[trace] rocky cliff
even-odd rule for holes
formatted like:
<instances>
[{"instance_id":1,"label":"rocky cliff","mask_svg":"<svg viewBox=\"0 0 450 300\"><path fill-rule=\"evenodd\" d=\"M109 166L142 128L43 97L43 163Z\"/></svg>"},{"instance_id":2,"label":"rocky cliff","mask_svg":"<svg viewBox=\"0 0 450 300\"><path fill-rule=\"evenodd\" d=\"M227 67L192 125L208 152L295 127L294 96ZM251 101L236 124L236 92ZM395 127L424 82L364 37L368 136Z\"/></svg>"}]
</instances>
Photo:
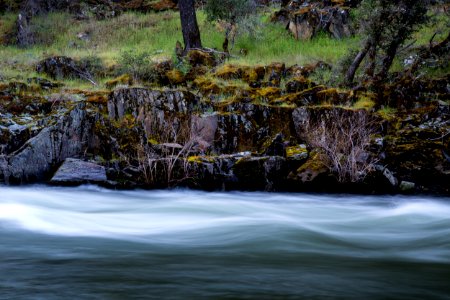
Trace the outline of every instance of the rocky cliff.
<instances>
[{"instance_id":1,"label":"rocky cliff","mask_svg":"<svg viewBox=\"0 0 450 300\"><path fill-rule=\"evenodd\" d=\"M429 93L396 111L378 110L357 107L372 97L369 91L345 91L315 84L308 79L307 74L324 65L286 67L282 63L267 66L245 67L226 65L213 68L205 75L200 75L191 83L180 80L178 86L153 88L120 86L108 91L88 91L63 89L53 81L33 79L27 83L13 82L0 84L0 181L10 184L51 181L64 184L91 182L91 178L102 178L93 182L112 187L129 188L133 187L158 188L181 186L211 190L226 189L285 191L323 191L375 193L408 192L450 193L450 109L445 91L435 95L435 100L428 100ZM94 169L100 176L86 176ZM162 75L170 77L174 72L170 70ZM245 83L236 84L237 79Z\"/></svg>"}]
</instances>

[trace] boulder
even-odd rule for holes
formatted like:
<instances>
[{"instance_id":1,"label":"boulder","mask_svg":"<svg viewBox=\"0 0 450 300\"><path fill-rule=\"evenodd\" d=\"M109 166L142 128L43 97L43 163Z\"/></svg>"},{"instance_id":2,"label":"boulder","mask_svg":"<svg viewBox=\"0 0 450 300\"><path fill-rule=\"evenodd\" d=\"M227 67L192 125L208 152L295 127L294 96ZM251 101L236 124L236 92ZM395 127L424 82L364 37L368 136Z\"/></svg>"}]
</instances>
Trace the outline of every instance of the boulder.
<instances>
[{"instance_id":1,"label":"boulder","mask_svg":"<svg viewBox=\"0 0 450 300\"><path fill-rule=\"evenodd\" d=\"M30 139L19 149L2 158L3 162L0 167L0 177L7 183L23 183L40 181L41 182L46 180L53 169L67 158L74 157L79 157L83 155L88 151L97 147L98 142L92 132L95 124L99 117L99 113L88 113L85 109L86 103L79 103L71 110L65 114L60 116L55 120L55 124L51 125L51 122L35 136Z\"/></svg>"},{"instance_id":2,"label":"boulder","mask_svg":"<svg viewBox=\"0 0 450 300\"><path fill-rule=\"evenodd\" d=\"M306 162L297 169L289 174L289 178L292 180L297 181L303 184L308 184L313 182L317 184L320 184L327 181L319 180L330 173L329 164L330 164L329 159L320 149L313 149L310 153L308 158Z\"/></svg>"},{"instance_id":3,"label":"boulder","mask_svg":"<svg viewBox=\"0 0 450 300\"><path fill-rule=\"evenodd\" d=\"M61 56L53 56L45 59L39 62L36 66L36 71L39 73L43 73L49 76L54 79L58 80L66 78L77 78L88 81L95 84L92 76L85 67L80 64L80 63L69 57Z\"/></svg>"},{"instance_id":4,"label":"boulder","mask_svg":"<svg viewBox=\"0 0 450 300\"><path fill-rule=\"evenodd\" d=\"M320 32L327 32L335 38L339 39L351 36L352 32L350 25L350 19L349 10L344 1L298 1L293 0L287 5L283 7L272 17L272 21L286 23L288 29L296 39L303 40L308 40L312 38Z\"/></svg>"},{"instance_id":5,"label":"boulder","mask_svg":"<svg viewBox=\"0 0 450 300\"><path fill-rule=\"evenodd\" d=\"M72 158L67 158L59 168L55 174L49 182L53 184L64 185L75 185L87 183L105 183L107 180L106 171L104 167L94 163Z\"/></svg>"}]
</instances>

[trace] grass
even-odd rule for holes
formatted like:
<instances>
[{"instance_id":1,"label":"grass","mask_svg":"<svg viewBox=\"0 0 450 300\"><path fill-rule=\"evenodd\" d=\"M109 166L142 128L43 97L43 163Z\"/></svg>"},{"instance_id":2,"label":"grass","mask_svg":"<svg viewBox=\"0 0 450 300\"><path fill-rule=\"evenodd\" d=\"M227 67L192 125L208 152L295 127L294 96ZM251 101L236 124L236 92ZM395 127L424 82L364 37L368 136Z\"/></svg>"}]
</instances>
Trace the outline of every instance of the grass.
<instances>
[{"instance_id":1,"label":"grass","mask_svg":"<svg viewBox=\"0 0 450 300\"><path fill-rule=\"evenodd\" d=\"M30 76L34 71L34 65L43 58L54 55L64 55L79 59L84 57L93 56L99 57L107 67L115 66L122 53L128 51L149 52L157 59L173 57L176 41L182 41L181 28L178 12L169 12L144 14L133 12L127 12L114 19L82 21L73 20L71 16L65 13L53 13L45 17L38 17L32 22L41 44L26 49L22 49L14 46L0 46L0 69L4 76L11 77ZM322 35L312 41L297 41L291 37L282 25L266 22L257 37L251 36L238 36L232 54L231 63L251 65L256 64L268 64L275 61L284 62L288 65L297 64L304 64L312 61L323 60L332 63L347 51L348 47L356 43L358 39L334 40ZM221 50L224 34L211 24L207 22L205 14L199 10L198 17L202 39L204 46ZM0 30L0 38L13 28L16 16L12 14L1 15ZM90 39L84 40L77 38L78 34L87 34ZM246 49L249 54L245 56L240 54L240 49Z\"/></svg>"},{"instance_id":2,"label":"grass","mask_svg":"<svg viewBox=\"0 0 450 300\"><path fill-rule=\"evenodd\" d=\"M127 12L114 19L81 21L74 20L68 13L53 13L47 16L35 18L32 24L41 44L26 49L2 45L8 32L14 29L16 14L5 14L0 16L0 75L7 78L23 79L38 75L34 72L34 67L38 61L46 57L56 55L64 55L79 59L90 57L99 57L105 66L112 69L117 65L122 54L127 51L138 52L149 52L154 60L168 59L173 57L176 41L182 41L181 28L178 12L168 12L143 14L135 12ZM359 36L340 40L333 39L324 34L317 37L310 41L299 41L294 39L282 24L268 22L269 15L267 11L261 18L263 26L258 34L238 36L229 62L243 65L268 64L272 62L284 62L288 66L296 64L302 65L321 60L334 65L351 49L358 48L359 44ZM204 46L220 50L225 35L217 27L207 22L205 14L200 10L197 15ZM433 26L425 27L415 35L418 44L428 43L429 39L447 20L439 16ZM85 34L89 37L86 41L78 38L78 34ZM242 55L240 49L245 49L248 54ZM327 78L331 74L322 74Z\"/></svg>"}]
</instances>

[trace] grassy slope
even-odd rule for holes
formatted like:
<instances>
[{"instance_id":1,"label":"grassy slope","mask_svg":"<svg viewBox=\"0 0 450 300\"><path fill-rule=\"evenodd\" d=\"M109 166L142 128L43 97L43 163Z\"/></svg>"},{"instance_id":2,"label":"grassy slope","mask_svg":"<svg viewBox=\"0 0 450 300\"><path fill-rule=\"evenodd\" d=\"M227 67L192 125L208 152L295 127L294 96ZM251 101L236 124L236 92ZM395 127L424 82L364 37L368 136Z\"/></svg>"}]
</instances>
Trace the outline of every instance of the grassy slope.
<instances>
[{"instance_id":1,"label":"grassy slope","mask_svg":"<svg viewBox=\"0 0 450 300\"><path fill-rule=\"evenodd\" d=\"M52 55L65 55L77 58L92 56L99 56L106 65L114 65L122 52L130 50L140 52L144 51L152 53L157 57L173 57L174 47L177 40L182 41L178 12L172 12L141 14L128 12L114 19L99 21L73 21L68 14L52 14L44 18L35 19L35 25L39 28L40 38L47 44L25 49L21 49L11 46L5 47L0 45L0 68L4 76L9 77L33 73L33 66L36 62L44 57ZM238 37L232 53L232 61L241 64L267 64L274 61L280 61L285 62L289 65L296 64L302 64L317 60L323 60L332 63L338 60L358 40L355 38L338 41L322 36L312 41L304 42L294 40L281 24L265 23L264 27L258 37L244 36ZM221 49L223 34L213 25L206 22L204 14L200 11L198 15L203 44L207 47ZM14 24L14 15L8 14L1 17L0 36ZM85 41L78 39L76 34L86 32L90 34L90 39ZM248 50L248 56L243 56L238 52L242 47Z\"/></svg>"},{"instance_id":2,"label":"grassy slope","mask_svg":"<svg viewBox=\"0 0 450 300\"><path fill-rule=\"evenodd\" d=\"M38 29L39 37L44 44L27 49L22 49L12 46L5 47L0 45L0 73L3 77L21 79L36 75L33 70L36 62L47 56L56 55L64 55L76 58L95 56L100 58L106 66L114 66L124 51L145 52L151 53L155 59L173 57L176 40L182 40L179 17L177 12L168 12L143 14L128 12L116 18L102 21L75 21L68 14L60 13L51 14L45 17L35 19L34 24ZM263 28L257 37L245 36L238 37L232 53L231 62L241 64L268 64L275 61L284 62L288 65L309 63L314 61L321 60L331 63L335 63L346 54L350 48L356 48L359 44L359 37L340 40L331 39L326 36L320 36L310 41L295 41L282 25L268 22L266 14ZM199 10L198 16L203 43L206 47L221 49L223 34L213 25L206 22L204 13ZM0 16L0 42L6 32L14 26L15 15L10 14ZM415 39L421 44L426 44L437 28L429 26L415 35ZM87 32L90 37L87 41L79 39L76 34ZM247 56L243 56L238 52L242 47L249 51ZM78 82L69 82L69 85L78 85Z\"/></svg>"}]
</instances>

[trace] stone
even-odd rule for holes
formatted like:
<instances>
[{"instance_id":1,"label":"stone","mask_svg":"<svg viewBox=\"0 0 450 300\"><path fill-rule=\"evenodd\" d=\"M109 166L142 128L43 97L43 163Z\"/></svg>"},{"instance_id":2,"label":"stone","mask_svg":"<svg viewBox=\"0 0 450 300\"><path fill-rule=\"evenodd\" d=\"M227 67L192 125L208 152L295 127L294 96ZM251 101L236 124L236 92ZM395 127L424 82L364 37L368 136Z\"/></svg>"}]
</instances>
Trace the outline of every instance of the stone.
<instances>
[{"instance_id":1,"label":"stone","mask_svg":"<svg viewBox=\"0 0 450 300\"><path fill-rule=\"evenodd\" d=\"M272 140L266 150L265 148L265 153L263 154L270 156L278 156L285 157L286 155L286 146L284 142L284 136L280 133L278 133Z\"/></svg>"},{"instance_id":2,"label":"stone","mask_svg":"<svg viewBox=\"0 0 450 300\"><path fill-rule=\"evenodd\" d=\"M383 166L379 165L375 165L375 168L376 170L381 172L383 176L387 179L390 184L394 187L398 186L398 181L397 179L391 171L387 168Z\"/></svg>"},{"instance_id":3,"label":"stone","mask_svg":"<svg viewBox=\"0 0 450 300\"><path fill-rule=\"evenodd\" d=\"M301 144L299 145L286 147L286 158L289 160L296 160L300 161L305 160L307 159L309 155L308 152L307 147L305 144Z\"/></svg>"},{"instance_id":4,"label":"stone","mask_svg":"<svg viewBox=\"0 0 450 300\"><path fill-rule=\"evenodd\" d=\"M69 185L89 183L103 183L107 181L106 171L104 167L94 163L72 158L67 158L57 171L50 181L50 183L55 184Z\"/></svg>"},{"instance_id":5,"label":"stone","mask_svg":"<svg viewBox=\"0 0 450 300\"><path fill-rule=\"evenodd\" d=\"M308 160L295 171L289 174L289 178L300 182L304 184L312 182L321 177L325 175L329 174L329 166L328 168L329 161L328 157L319 149L313 149L310 154Z\"/></svg>"},{"instance_id":6,"label":"stone","mask_svg":"<svg viewBox=\"0 0 450 300\"><path fill-rule=\"evenodd\" d=\"M0 175L6 183L18 183L41 182L46 180L54 168L67 158L81 156L87 151L95 148L98 143L93 133L93 129L96 121L100 116L96 113L87 113L85 103L79 103L71 110L65 114L58 117L54 125L48 125L17 150L4 157L4 161L0 167Z\"/></svg>"},{"instance_id":7,"label":"stone","mask_svg":"<svg viewBox=\"0 0 450 300\"><path fill-rule=\"evenodd\" d=\"M413 191L415 188L415 183L407 181L401 181L399 187L399 188L402 192L406 192Z\"/></svg>"},{"instance_id":8,"label":"stone","mask_svg":"<svg viewBox=\"0 0 450 300\"><path fill-rule=\"evenodd\" d=\"M39 73L43 73L47 75L56 80L68 78L77 78L81 79L86 80L92 83L95 83L91 74L79 63L73 59L69 57L63 56L53 56L45 59L39 62L36 66L36 71Z\"/></svg>"}]
</instances>

